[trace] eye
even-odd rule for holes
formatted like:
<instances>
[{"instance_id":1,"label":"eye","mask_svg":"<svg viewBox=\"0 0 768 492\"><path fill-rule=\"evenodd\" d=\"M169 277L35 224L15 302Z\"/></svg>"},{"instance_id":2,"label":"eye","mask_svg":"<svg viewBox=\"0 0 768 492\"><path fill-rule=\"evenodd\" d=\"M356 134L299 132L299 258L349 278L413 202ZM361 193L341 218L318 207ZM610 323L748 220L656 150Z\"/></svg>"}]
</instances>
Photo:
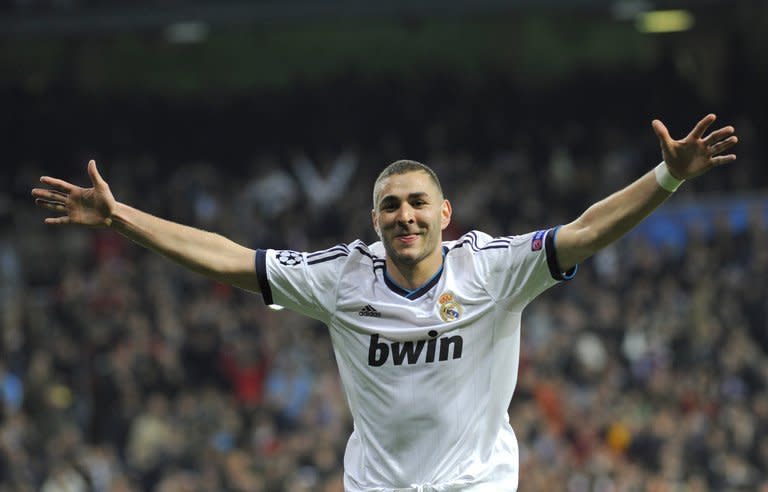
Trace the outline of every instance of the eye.
<instances>
[{"instance_id":1,"label":"eye","mask_svg":"<svg viewBox=\"0 0 768 492\"><path fill-rule=\"evenodd\" d=\"M420 208L426 205L427 203L426 201L421 199L418 199L413 201L412 200L411 205L415 208Z\"/></svg>"}]
</instances>

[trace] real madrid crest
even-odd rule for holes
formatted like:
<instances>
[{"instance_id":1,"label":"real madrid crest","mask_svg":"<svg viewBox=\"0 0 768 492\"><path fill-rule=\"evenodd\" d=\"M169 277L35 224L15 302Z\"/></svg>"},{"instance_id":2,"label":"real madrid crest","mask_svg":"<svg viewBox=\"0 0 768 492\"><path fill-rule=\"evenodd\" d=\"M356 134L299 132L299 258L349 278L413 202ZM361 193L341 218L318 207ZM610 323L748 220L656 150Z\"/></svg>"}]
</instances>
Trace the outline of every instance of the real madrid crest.
<instances>
[{"instance_id":1,"label":"real madrid crest","mask_svg":"<svg viewBox=\"0 0 768 492\"><path fill-rule=\"evenodd\" d=\"M456 321L461 318L463 311L463 307L456 300L451 292L447 291L442 294L438 297L439 309L439 313L442 320L446 322Z\"/></svg>"}]
</instances>

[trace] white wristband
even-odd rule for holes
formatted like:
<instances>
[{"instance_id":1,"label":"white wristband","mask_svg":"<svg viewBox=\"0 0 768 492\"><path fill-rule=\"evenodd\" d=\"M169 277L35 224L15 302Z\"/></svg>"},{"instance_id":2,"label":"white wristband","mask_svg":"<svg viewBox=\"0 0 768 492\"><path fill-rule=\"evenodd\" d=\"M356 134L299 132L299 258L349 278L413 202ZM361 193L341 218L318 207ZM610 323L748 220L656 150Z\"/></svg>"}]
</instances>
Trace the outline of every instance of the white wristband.
<instances>
[{"instance_id":1,"label":"white wristband","mask_svg":"<svg viewBox=\"0 0 768 492\"><path fill-rule=\"evenodd\" d=\"M666 163L663 161L656 166L654 170L656 179L658 183L662 188L671 193L676 191L685 180L680 180L676 178L670 173Z\"/></svg>"}]
</instances>

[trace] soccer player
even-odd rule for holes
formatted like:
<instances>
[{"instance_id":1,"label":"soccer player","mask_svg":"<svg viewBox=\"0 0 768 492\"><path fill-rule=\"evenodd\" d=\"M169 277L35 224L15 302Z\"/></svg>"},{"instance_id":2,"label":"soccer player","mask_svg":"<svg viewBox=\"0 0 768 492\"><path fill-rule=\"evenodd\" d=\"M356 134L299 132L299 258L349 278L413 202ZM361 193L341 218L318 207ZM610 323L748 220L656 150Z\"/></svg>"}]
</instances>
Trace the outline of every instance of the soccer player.
<instances>
[{"instance_id":1,"label":"soccer player","mask_svg":"<svg viewBox=\"0 0 768 492\"><path fill-rule=\"evenodd\" d=\"M518 484L518 445L506 414L517 380L521 315L526 305L547 288L574 275L578 264L629 231L670 196L683 181L737 158L725 152L737 143L734 127L726 126L705 135L716 115L703 117L683 140L674 140L660 120L651 124L660 142L664 161L628 186L591 206L575 220L560 227L515 236L495 237L474 230L454 241L442 241L442 232L451 221L452 205L444 197L438 178L428 166L412 161L398 161L385 168L374 184L372 222L380 241L370 245L357 241L310 253L267 249L253 250L211 233L158 218L117 201L92 160L87 169L93 186L86 189L52 177L40 178L45 187L31 190L37 204L62 216L45 218L46 224L79 224L112 228L126 237L212 279L261 294L266 304L278 304L320 320L328 326L355 427L346 448L344 483L347 491L516 491Z\"/></svg>"}]
</instances>

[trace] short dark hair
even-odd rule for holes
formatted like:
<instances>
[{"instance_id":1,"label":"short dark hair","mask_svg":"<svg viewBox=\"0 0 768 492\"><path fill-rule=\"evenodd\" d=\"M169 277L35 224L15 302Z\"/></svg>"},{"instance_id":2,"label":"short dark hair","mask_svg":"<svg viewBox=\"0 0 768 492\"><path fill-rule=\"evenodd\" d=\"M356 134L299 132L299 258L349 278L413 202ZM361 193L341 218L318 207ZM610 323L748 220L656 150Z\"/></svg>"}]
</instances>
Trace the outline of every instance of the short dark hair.
<instances>
[{"instance_id":1,"label":"short dark hair","mask_svg":"<svg viewBox=\"0 0 768 492\"><path fill-rule=\"evenodd\" d=\"M441 185L436 173L428 166L422 163L412 160L402 159L391 163L381 172L374 183L373 192L373 205L375 210L377 205L376 203L378 190L382 181L390 176L420 171L426 173L436 186L442 197L443 191Z\"/></svg>"}]
</instances>

